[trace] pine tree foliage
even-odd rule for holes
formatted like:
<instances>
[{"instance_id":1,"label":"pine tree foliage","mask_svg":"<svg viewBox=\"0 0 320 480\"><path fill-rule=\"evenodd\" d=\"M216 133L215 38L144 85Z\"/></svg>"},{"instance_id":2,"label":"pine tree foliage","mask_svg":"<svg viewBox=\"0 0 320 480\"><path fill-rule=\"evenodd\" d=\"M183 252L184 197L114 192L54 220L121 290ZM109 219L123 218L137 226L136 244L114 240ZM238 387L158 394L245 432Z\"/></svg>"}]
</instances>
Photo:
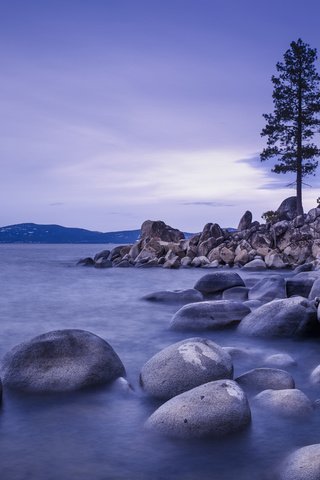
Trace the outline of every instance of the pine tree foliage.
<instances>
[{"instance_id":1,"label":"pine tree foliage","mask_svg":"<svg viewBox=\"0 0 320 480\"><path fill-rule=\"evenodd\" d=\"M302 178L315 172L318 165L317 159L320 155L320 150L312 141L313 136L320 131L320 77L316 70L317 50L312 48L300 39L296 42L292 42L284 55L284 60L276 65L278 76L272 76L272 82L274 86L273 95L274 112L270 114L264 114L266 125L261 132L261 136L267 136L267 146L260 155L262 161L274 158L276 163L272 171L278 173L296 172L297 200L297 214L303 213L302 204Z\"/></svg>"}]
</instances>

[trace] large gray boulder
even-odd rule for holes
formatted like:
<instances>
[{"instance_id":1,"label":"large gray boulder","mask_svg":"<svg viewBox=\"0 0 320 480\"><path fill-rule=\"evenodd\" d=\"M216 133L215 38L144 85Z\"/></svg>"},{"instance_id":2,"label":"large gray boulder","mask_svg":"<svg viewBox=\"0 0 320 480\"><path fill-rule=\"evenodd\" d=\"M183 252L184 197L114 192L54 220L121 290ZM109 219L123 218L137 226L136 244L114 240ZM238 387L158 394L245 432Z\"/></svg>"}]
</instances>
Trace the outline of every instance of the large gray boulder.
<instances>
[{"instance_id":1,"label":"large gray boulder","mask_svg":"<svg viewBox=\"0 0 320 480\"><path fill-rule=\"evenodd\" d=\"M239 322L244 317L250 313L250 309L241 302L229 300L217 300L215 301L205 301L186 305L176 312L171 321L170 328L174 330L190 330L213 329L219 329L227 327Z\"/></svg>"},{"instance_id":2,"label":"large gray boulder","mask_svg":"<svg viewBox=\"0 0 320 480\"><path fill-rule=\"evenodd\" d=\"M296 336L302 336L312 334L318 334L319 330L319 324L317 321L317 312L313 302L310 302L306 299L302 297L291 297L293 298L275 300L259 307L253 311L242 320L238 328L240 333L252 336L270 337L277 336L287 337Z\"/></svg>"},{"instance_id":3,"label":"large gray boulder","mask_svg":"<svg viewBox=\"0 0 320 480\"><path fill-rule=\"evenodd\" d=\"M286 290L285 281L283 277L279 275L271 275L273 276L264 277L259 281L249 290L248 295L248 300L257 300L263 303L269 302L275 299L280 299L286 297Z\"/></svg>"},{"instance_id":4,"label":"large gray boulder","mask_svg":"<svg viewBox=\"0 0 320 480\"><path fill-rule=\"evenodd\" d=\"M279 221L286 220L293 220L297 215L297 200L296 196L285 198L276 211L278 218Z\"/></svg>"},{"instance_id":5,"label":"large gray boulder","mask_svg":"<svg viewBox=\"0 0 320 480\"><path fill-rule=\"evenodd\" d=\"M320 444L312 444L296 450L286 458L280 469L279 480L320 480Z\"/></svg>"},{"instance_id":6,"label":"large gray boulder","mask_svg":"<svg viewBox=\"0 0 320 480\"><path fill-rule=\"evenodd\" d=\"M184 239L184 234L180 231L167 225L162 221L158 221L146 220L141 227L141 234L140 236L142 240L151 239L159 239L163 241L170 242L178 242L182 239Z\"/></svg>"},{"instance_id":7,"label":"large gray boulder","mask_svg":"<svg viewBox=\"0 0 320 480\"><path fill-rule=\"evenodd\" d=\"M188 289L186 290L164 291L160 291L149 294L144 296L143 299L149 301L153 302L174 303L187 303L198 302L203 300L203 295L198 290L194 289Z\"/></svg>"},{"instance_id":8,"label":"large gray boulder","mask_svg":"<svg viewBox=\"0 0 320 480\"><path fill-rule=\"evenodd\" d=\"M277 390L290 389L295 387L294 381L292 377L289 373L284 370L272 368L255 368L243 374L235 379L235 380L241 387L250 391L260 391L270 389Z\"/></svg>"},{"instance_id":9,"label":"large gray boulder","mask_svg":"<svg viewBox=\"0 0 320 480\"><path fill-rule=\"evenodd\" d=\"M269 389L263 391L253 398L256 404L264 409L279 415L289 417L310 415L313 410L312 403L306 395L300 390L292 388L291 389L275 390Z\"/></svg>"},{"instance_id":10,"label":"large gray boulder","mask_svg":"<svg viewBox=\"0 0 320 480\"><path fill-rule=\"evenodd\" d=\"M219 270L205 275L198 280L195 285L194 288L198 290L204 294L208 294L223 291L232 287L239 286L246 286L240 276L236 272L228 271L223 271Z\"/></svg>"},{"instance_id":11,"label":"large gray boulder","mask_svg":"<svg viewBox=\"0 0 320 480\"><path fill-rule=\"evenodd\" d=\"M252 214L250 211L246 211L241 218L237 229L239 231L247 230L251 227L252 219Z\"/></svg>"},{"instance_id":12,"label":"large gray boulder","mask_svg":"<svg viewBox=\"0 0 320 480\"><path fill-rule=\"evenodd\" d=\"M110 345L101 338L89 332L82 330L70 329L72 330L59 330L45 333L15 347L5 355L1 367L1 375L5 387L22 391L38 393L64 391L70 391L92 386L108 383L125 374L124 366L118 356Z\"/></svg>"},{"instance_id":13,"label":"large gray boulder","mask_svg":"<svg viewBox=\"0 0 320 480\"><path fill-rule=\"evenodd\" d=\"M247 426L251 420L251 414L246 395L240 387L232 380L219 380L213 382L207 383L179 395L166 402L151 415L146 423L146 427L166 435L180 438L221 437L241 430Z\"/></svg>"},{"instance_id":14,"label":"large gray boulder","mask_svg":"<svg viewBox=\"0 0 320 480\"><path fill-rule=\"evenodd\" d=\"M200 385L215 380L228 378L232 378L233 372L233 366L231 358L229 354L223 350L220 346L209 340L200 338L190 338L169 346L158 353L148 360L141 370L140 379L141 385L148 394L157 398L164 399L168 399Z\"/></svg>"}]
</instances>

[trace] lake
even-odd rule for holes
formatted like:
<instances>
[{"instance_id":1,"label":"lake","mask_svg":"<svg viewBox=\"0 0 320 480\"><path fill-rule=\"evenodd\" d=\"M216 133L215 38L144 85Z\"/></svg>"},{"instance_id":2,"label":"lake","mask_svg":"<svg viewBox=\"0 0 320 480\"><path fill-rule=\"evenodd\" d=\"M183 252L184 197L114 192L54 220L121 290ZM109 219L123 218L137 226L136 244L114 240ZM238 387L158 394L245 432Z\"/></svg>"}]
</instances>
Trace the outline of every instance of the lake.
<instances>
[{"instance_id":1,"label":"lake","mask_svg":"<svg viewBox=\"0 0 320 480\"><path fill-rule=\"evenodd\" d=\"M182 441L165 438L145 431L143 426L148 417L161 403L146 396L139 386L139 372L144 363L159 350L175 342L198 335L193 333L173 332L168 329L170 319L180 306L149 303L141 300L142 295L164 289L191 288L200 277L209 272L204 269L99 269L76 266L78 258L94 255L106 245L0 245L0 319L1 323L0 350L1 356L15 345L47 331L66 328L78 328L90 331L102 337L112 345L124 363L133 392L126 392L115 386L68 394L38 396L13 394L5 390L0 418L1 425L0 450L1 480L151 480L235 480L275 479L274 470L285 455L295 448L320 442L320 411L316 410L309 419L284 420L258 409L252 404L252 424L245 432L220 440ZM287 369L293 375L297 387L307 394L312 401L320 397L320 386L312 386L309 381L309 372L320 363L319 340L305 339L257 340L239 336L234 328L223 331L200 333L222 346L241 346L260 350L264 356L274 353L288 353L296 359L298 365ZM265 366L253 358L234 361L235 377L253 367ZM246 274L246 278L266 275L264 274Z\"/></svg>"}]
</instances>

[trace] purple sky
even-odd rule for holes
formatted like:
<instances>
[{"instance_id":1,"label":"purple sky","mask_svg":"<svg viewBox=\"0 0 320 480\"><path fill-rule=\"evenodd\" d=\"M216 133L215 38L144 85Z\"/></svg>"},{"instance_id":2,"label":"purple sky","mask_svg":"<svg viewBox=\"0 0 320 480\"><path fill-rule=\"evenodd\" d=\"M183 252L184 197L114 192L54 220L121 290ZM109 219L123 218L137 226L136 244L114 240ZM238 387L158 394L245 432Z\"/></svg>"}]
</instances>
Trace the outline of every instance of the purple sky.
<instances>
[{"instance_id":1,"label":"purple sky","mask_svg":"<svg viewBox=\"0 0 320 480\"><path fill-rule=\"evenodd\" d=\"M259 137L264 123L262 113L272 112L272 85L270 79L289 44L299 37L320 50L320 4L318 0L291 1L225 0L56 0L49 2L41 0L0 0L0 91L1 125L0 226L22 222L55 223L106 231L138 228L145 219L161 219L175 227L190 231L198 231L209 221L235 227L245 209L251 209L258 220L265 210L276 208L283 198L295 192L285 187L291 179L270 173L271 162L261 164L258 158L265 141ZM320 194L316 179L306 179L314 188L305 187L305 209L312 208Z\"/></svg>"}]
</instances>

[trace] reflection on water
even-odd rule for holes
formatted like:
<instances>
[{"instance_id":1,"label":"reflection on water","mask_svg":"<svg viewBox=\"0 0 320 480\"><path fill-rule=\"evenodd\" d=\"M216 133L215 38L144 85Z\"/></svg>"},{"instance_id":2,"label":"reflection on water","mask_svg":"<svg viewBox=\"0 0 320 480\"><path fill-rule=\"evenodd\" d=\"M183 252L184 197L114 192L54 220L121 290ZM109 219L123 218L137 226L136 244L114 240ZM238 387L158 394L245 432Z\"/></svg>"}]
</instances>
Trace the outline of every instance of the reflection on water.
<instances>
[{"instance_id":1,"label":"reflection on water","mask_svg":"<svg viewBox=\"0 0 320 480\"><path fill-rule=\"evenodd\" d=\"M148 303L140 300L143 295L161 289L190 288L206 270L124 269L111 269L103 270L74 266L79 257L94 255L101 247L96 245L0 245L0 318L1 322L0 355L16 344L50 330L62 328L82 328L96 333L111 343L124 363L129 380L135 389L134 393L125 393L115 386L75 394L33 397L15 395L5 392L0 420L0 452L1 480L108 480L174 480L224 480L273 479L275 465L293 448L320 442L320 411L316 411L309 420L281 420L252 406L253 422L247 431L223 440L190 441L186 442L159 437L143 430L143 423L159 404L143 394L139 387L138 378L141 366L155 353L170 344L195 335L188 333L168 331L168 323L178 307ZM256 349L267 355L279 352L290 353L299 364L288 369L295 379L297 387L301 389L313 400L320 397L320 388L310 385L308 377L310 370L320 363L318 340L256 340L238 336L234 330L203 334L223 346L244 346ZM235 377L250 368L262 366L260 356L235 360Z\"/></svg>"}]
</instances>

